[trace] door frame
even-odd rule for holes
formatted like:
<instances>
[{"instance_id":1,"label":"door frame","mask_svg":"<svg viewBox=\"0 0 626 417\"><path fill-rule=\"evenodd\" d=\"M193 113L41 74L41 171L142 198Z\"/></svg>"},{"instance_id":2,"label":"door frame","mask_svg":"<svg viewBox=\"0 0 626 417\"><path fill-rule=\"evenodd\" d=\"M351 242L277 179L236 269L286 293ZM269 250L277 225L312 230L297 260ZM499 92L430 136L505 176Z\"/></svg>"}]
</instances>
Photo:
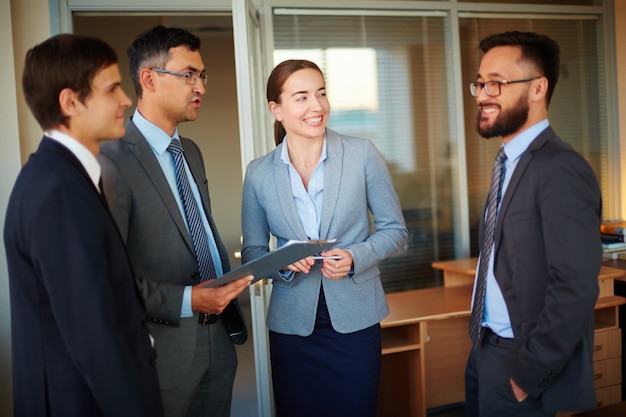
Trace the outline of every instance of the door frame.
<instances>
[{"instance_id":1,"label":"door frame","mask_svg":"<svg viewBox=\"0 0 626 417\"><path fill-rule=\"evenodd\" d=\"M266 153L274 146L271 131L268 127L269 114L266 110L263 95L267 68L271 69L273 42L271 26L271 6L264 0L265 6L257 8L252 0L184 0L173 5L168 0L50 0L50 14L52 33L73 33L72 14L78 12L137 13L154 13L227 12L232 14L238 105L239 129L241 156L241 167L244 177L246 167L251 160ZM269 366L269 350L268 333L265 324L266 311L272 286L265 280L261 280L249 288L251 306L258 417L273 417L273 400L271 378ZM263 18L263 9L270 11L270 17ZM269 29L265 27L269 23Z\"/></svg>"}]
</instances>

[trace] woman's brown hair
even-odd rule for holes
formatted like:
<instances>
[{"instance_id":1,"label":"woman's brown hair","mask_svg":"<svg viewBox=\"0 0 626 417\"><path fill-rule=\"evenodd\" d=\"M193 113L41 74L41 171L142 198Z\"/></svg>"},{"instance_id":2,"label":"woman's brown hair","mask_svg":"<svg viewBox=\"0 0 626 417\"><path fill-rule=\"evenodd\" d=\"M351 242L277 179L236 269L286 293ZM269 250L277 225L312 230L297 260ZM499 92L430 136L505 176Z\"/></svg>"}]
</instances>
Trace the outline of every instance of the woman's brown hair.
<instances>
[{"instance_id":1,"label":"woman's brown hair","mask_svg":"<svg viewBox=\"0 0 626 417\"><path fill-rule=\"evenodd\" d=\"M313 62L306 60L286 60L276 66L271 73L268 79L266 91L266 96L268 103L272 101L280 105L280 96L282 92L284 84L291 75L299 70L308 69L312 69L318 71L323 76L323 74L319 67ZM277 146L282 142L286 134L286 132L281 122L275 119L274 126L274 138Z\"/></svg>"}]
</instances>

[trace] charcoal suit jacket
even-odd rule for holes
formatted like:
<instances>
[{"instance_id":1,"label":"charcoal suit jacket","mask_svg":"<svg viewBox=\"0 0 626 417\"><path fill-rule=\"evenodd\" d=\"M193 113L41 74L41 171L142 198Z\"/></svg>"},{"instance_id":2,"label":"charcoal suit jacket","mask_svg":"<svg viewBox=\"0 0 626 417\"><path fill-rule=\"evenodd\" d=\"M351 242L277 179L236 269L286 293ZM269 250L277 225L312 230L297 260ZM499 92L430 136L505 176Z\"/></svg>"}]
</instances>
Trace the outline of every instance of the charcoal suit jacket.
<instances>
[{"instance_id":1,"label":"charcoal suit jacket","mask_svg":"<svg viewBox=\"0 0 626 417\"><path fill-rule=\"evenodd\" d=\"M126 136L118 141L112 141L102 144L98 159L101 165L105 193L112 213L127 245L142 295L145 299L151 333L155 338L159 360L157 365L162 389L167 389L177 386L187 375L193 359L196 346L196 337L199 330L197 311L189 318L180 318L184 287L199 284L198 268L192 242L178 205L160 165L150 146L133 122L129 120L126 125ZM211 206L203 160L199 147L191 139L180 137L181 142L187 162L200 193L204 212L214 235L224 272L228 272L230 268L228 253L220 237L211 213ZM237 298L227 306L221 317L230 335L231 341L236 344L244 343L247 338L247 331Z\"/></svg>"},{"instance_id":2,"label":"charcoal suit jacket","mask_svg":"<svg viewBox=\"0 0 626 417\"><path fill-rule=\"evenodd\" d=\"M507 307L517 348L510 361L509 370L514 381L531 396L540 399L545 410L551 412L596 408L592 360L594 333L594 308L599 291L598 276L602 260L602 251L599 230L601 215L601 193L594 173L584 158L558 137L549 126L537 136L520 158L503 196L496 226L494 249L494 273ZM479 242L483 242L484 222L480 223Z\"/></svg>"}]
</instances>

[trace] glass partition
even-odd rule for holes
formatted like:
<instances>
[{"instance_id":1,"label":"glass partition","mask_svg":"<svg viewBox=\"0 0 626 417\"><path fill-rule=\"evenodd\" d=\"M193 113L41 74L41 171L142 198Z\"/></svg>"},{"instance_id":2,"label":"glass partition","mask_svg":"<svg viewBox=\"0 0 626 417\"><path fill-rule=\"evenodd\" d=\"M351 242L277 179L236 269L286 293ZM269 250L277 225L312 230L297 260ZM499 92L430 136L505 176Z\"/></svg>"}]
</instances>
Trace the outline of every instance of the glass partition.
<instances>
[{"instance_id":1,"label":"glass partition","mask_svg":"<svg viewBox=\"0 0 626 417\"><path fill-rule=\"evenodd\" d=\"M291 58L305 58L316 62L325 74L331 110L329 127L342 133L371 139L387 160L409 230L409 241L404 249L380 264L385 290L391 291L440 285L441 275L431 268L431 261L452 258L454 253L454 238L453 217L458 206L453 192L456 162L456 156L451 145L450 78L450 43L446 36L446 16L433 14L410 16L325 16L287 15L274 17L275 63Z\"/></svg>"}]
</instances>

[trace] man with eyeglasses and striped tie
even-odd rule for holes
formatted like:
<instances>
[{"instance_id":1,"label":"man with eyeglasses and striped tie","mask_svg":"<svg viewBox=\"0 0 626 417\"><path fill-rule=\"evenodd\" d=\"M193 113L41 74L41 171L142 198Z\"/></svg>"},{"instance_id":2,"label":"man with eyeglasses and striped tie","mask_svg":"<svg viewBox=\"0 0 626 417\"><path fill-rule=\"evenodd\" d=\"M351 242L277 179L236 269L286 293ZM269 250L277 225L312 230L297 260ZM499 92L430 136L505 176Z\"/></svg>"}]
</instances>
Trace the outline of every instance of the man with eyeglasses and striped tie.
<instances>
[{"instance_id":1,"label":"man with eyeglasses and striped tie","mask_svg":"<svg viewBox=\"0 0 626 417\"><path fill-rule=\"evenodd\" d=\"M558 44L546 36L528 32L509 32L489 36L481 41L480 49L484 52L476 80L469 85L478 106L477 131L484 138L500 137L502 143L496 161L484 215L479 224L479 256L469 330L473 345L467 364L465 379L467 416L494 417L518 416L548 417L562 411L577 411L596 407L592 360L595 303L599 291L597 279L602 259L600 236L601 196L595 175L588 163L573 148L558 137L548 122L548 107L558 79L560 65Z\"/></svg>"},{"instance_id":2,"label":"man with eyeglasses and striped tie","mask_svg":"<svg viewBox=\"0 0 626 417\"><path fill-rule=\"evenodd\" d=\"M236 297L250 284L251 275L217 288L203 288L204 281L216 278L229 271L229 258L212 217L204 162L199 148L192 140L179 136L177 128L179 123L197 119L207 78L200 52L200 39L186 30L157 26L138 36L127 50L131 75L138 98L137 107L131 119L126 124L126 136L119 141L103 144L99 158L107 200L127 246L146 305L150 330L154 337L158 357L157 365L165 415L169 417L197 416L229 417L237 359L234 344L245 343L247 331Z\"/></svg>"}]
</instances>

